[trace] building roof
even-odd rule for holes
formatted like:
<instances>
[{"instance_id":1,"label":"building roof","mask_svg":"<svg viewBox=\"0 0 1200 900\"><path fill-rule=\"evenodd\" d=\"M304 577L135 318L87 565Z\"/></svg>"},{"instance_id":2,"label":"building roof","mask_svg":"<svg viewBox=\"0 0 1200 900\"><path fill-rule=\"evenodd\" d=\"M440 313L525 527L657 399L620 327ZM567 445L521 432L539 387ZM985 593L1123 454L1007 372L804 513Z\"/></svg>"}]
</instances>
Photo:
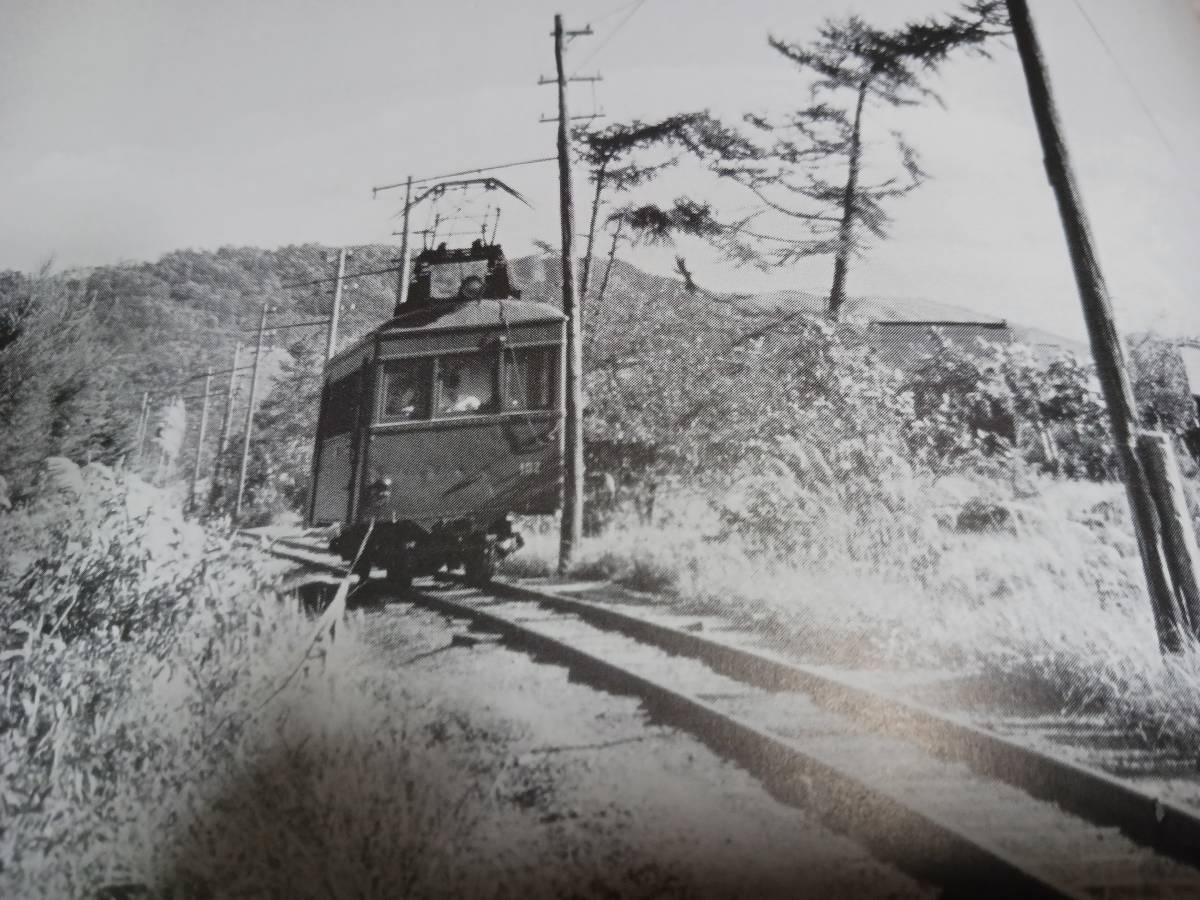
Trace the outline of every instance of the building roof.
<instances>
[{"instance_id":1,"label":"building roof","mask_svg":"<svg viewBox=\"0 0 1200 900\"><path fill-rule=\"evenodd\" d=\"M937 351L942 340L959 349L969 353L980 353L987 344L1009 345L1013 340L1013 335L1006 322L1000 321L978 321L891 320L870 322L866 330L865 338L882 364L904 371L911 371L921 364L923 360Z\"/></svg>"}]
</instances>

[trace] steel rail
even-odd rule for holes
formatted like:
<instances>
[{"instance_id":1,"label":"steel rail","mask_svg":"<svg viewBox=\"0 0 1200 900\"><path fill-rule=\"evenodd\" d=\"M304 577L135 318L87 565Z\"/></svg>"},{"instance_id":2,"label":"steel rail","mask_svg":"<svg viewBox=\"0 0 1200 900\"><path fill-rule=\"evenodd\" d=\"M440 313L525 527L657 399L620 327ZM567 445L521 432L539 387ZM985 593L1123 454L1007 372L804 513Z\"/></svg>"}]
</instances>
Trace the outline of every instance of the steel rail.
<instances>
[{"instance_id":1,"label":"steel rail","mask_svg":"<svg viewBox=\"0 0 1200 900\"><path fill-rule=\"evenodd\" d=\"M714 750L748 769L782 802L802 806L817 806L821 820L855 839L877 856L890 861L919 878L929 880L943 888L945 898L1086 898L1088 894L1054 882L1049 876L1031 871L1000 848L962 834L932 810L918 810L914 805L864 783L749 722L720 710L709 703L637 674L603 658L487 610L415 588L406 598L443 615L470 620L483 629L500 633L510 645L565 664L587 683L610 692L638 697L659 721L668 722L698 737Z\"/></svg>"},{"instance_id":2,"label":"steel rail","mask_svg":"<svg viewBox=\"0 0 1200 900\"><path fill-rule=\"evenodd\" d=\"M1096 823L1117 827L1134 841L1192 865L1200 865L1200 815L1176 803L1153 796L1103 772L1037 750L909 700L887 696L799 663L781 660L615 610L599 604L497 580L491 591L512 599L535 601L558 612L573 614L594 626L615 631L673 653L701 660L720 673L767 690L801 691L825 709L859 720L870 727L914 743L942 757L964 763L980 774L1002 781Z\"/></svg>"},{"instance_id":3,"label":"steel rail","mask_svg":"<svg viewBox=\"0 0 1200 900\"><path fill-rule=\"evenodd\" d=\"M914 876L939 884L947 897L1085 897L1091 894L994 844L985 834L966 834L932 805L865 781L743 718L722 711L710 703L635 672L539 630L536 622L519 622L480 606L422 589L408 590L403 599L503 636L508 645L565 665L583 681L602 689L639 698L657 719L680 727L752 772L779 800L813 809L823 821ZM1189 863L1200 857L1200 818L1180 806L1162 802L1105 774L1039 752L911 702L888 697L810 668L621 612L605 605L497 580L484 593L506 600L532 603L605 632L617 632L642 644L699 661L717 673L768 692L798 692L833 713L921 747L935 757L963 762L978 773L1054 803L1094 825L1116 826L1135 842ZM320 550L284 539L264 549L298 563L342 573L345 568L314 557Z\"/></svg>"}]
</instances>

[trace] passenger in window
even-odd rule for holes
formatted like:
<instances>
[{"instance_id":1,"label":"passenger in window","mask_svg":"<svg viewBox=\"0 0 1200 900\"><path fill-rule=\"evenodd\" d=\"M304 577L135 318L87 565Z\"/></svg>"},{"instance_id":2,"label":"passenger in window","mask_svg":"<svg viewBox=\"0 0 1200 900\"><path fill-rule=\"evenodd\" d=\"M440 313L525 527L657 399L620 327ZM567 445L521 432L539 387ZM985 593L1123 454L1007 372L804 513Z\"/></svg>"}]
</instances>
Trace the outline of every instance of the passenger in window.
<instances>
[{"instance_id":1,"label":"passenger in window","mask_svg":"<svg viewBox=\"0 0 1200 900\"><path fill-rule=\"evenodd\" d=\"M459 371L446 371L442 381L442 401L443 411L447 413L466 413L478 411L482 403L480 398L471 393L460 393L462 378Z\"/></svg>"},{"instance_id":2,"label":"passenger in window","mask_svg":"<svg viewBox=\"0 0 1200 900\"><path fill-rule=\"evenodd\" d=\"M439 366L439 415L458 415L483 412L490 408L493 401L493 368L489 360L478 354L465 354L460 357L446 357Z\"/></svg>"},{"instance_id":3,"label":"passenger in window","mask_svg":"<svg viewBox=\"0 0 1200 900\"><path fill-rule=\"evenodd\" d=\"M424 417L427 406L428 371L427 366L420 364L404 364L391 368L387 373L387 379L383 414L385 418L407 420Z\"/></svg>"}]
</instances>

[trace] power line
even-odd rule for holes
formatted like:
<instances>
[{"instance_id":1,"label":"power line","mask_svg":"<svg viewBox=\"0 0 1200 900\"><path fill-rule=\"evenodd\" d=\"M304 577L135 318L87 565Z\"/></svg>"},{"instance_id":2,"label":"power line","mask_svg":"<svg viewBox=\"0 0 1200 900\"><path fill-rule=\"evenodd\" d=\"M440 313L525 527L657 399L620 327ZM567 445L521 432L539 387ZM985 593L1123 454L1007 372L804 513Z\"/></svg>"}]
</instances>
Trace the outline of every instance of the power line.
<instances>
[{"instance_id":1,"label":"power line","mask_svg":"<svg viewBox=\"0 0 1200 900\"><path fill-rule=\"evenodd\" d=\"M1125 82L1135 100L1146 116L1176 164L1180 162L1174 147L1128 73L1120 62L1111 46L1105 39L1079 0L1073 0L1075 6L1113 63L1121 77Z\"/></svg>"},{"instance_id":2,"label":"power line","mask_svg":"<svg viewBox=\"0 0 1200 900\"><path fill-rule=\"evenodd\" d=\"M595 22L605 21L641 2L641 0L632 0L617 6L607 12L595 17L590 17L590 21Z\"/></svg>"},{"instance_id":3,"label":"power line","mask_svg":"<svg viewBox=\"0 0 1200 900\"><path fill-rule=\"evenodd\" d=\"M609 33L593 50L592 52L581 61L572 74L572 78L576 74L595 57L636 14L641 8L645 4L646 0L637 0L630 12L625 15Z\"/></svg>"},{"instance_id":4,"label":"power line","mask_svg":"<svg viewBox=\"0 0 1200 900\"><path fill-rule=\"evenodd\" d=\"M304 282L288 284L281 284L278 289L295 289L335 281L337 280L337 276L332 276ZM381 269L361 271L347 274L341 277L347 279L389 273L399 271L398 267L395 266Z\"/></svg>"},{"instance_id":5,"label":"power line","mask_svg":"<svg viewBox=\"0 0 1200 900\"><path fill-rule=\"evenodd\" d=\"M464 175L475 174L509 168L556 161L556 157L549 157L524 160L465 170L433 176L428 176L411 180L413 185ZM404 186L409 182L404 181L372 188L373 195L379 192Z\"/></svg>"}]
</instances>

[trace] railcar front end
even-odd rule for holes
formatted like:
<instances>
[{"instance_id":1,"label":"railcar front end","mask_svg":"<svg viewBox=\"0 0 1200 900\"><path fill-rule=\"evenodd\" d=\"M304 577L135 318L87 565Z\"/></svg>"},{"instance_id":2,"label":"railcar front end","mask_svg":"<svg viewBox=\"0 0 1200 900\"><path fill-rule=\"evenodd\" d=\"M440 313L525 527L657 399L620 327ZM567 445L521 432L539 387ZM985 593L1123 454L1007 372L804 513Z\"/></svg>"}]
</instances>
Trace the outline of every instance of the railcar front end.
<instances>
[{"instance_id":1,"label":"railcar front end","mask_svg":"<svg viewBox=\"0 0 1200 900\"><path fill-rule=\"evenodd\" d=\"M397 315L328 364L317 432L308 520L311 526L338 526L331 547L363 572L380 565L396 581L461 565L474 582L490 578L498 561L521 545L512 525L513 514L547 514L557 511L561 487L563 316L556 307L521 300L509 287L501 253L477 244L468 251L427 251L418 257L410 301L397 309ZM483 259L483 269L468 265Z\"/></svg>"}]
</instances>

